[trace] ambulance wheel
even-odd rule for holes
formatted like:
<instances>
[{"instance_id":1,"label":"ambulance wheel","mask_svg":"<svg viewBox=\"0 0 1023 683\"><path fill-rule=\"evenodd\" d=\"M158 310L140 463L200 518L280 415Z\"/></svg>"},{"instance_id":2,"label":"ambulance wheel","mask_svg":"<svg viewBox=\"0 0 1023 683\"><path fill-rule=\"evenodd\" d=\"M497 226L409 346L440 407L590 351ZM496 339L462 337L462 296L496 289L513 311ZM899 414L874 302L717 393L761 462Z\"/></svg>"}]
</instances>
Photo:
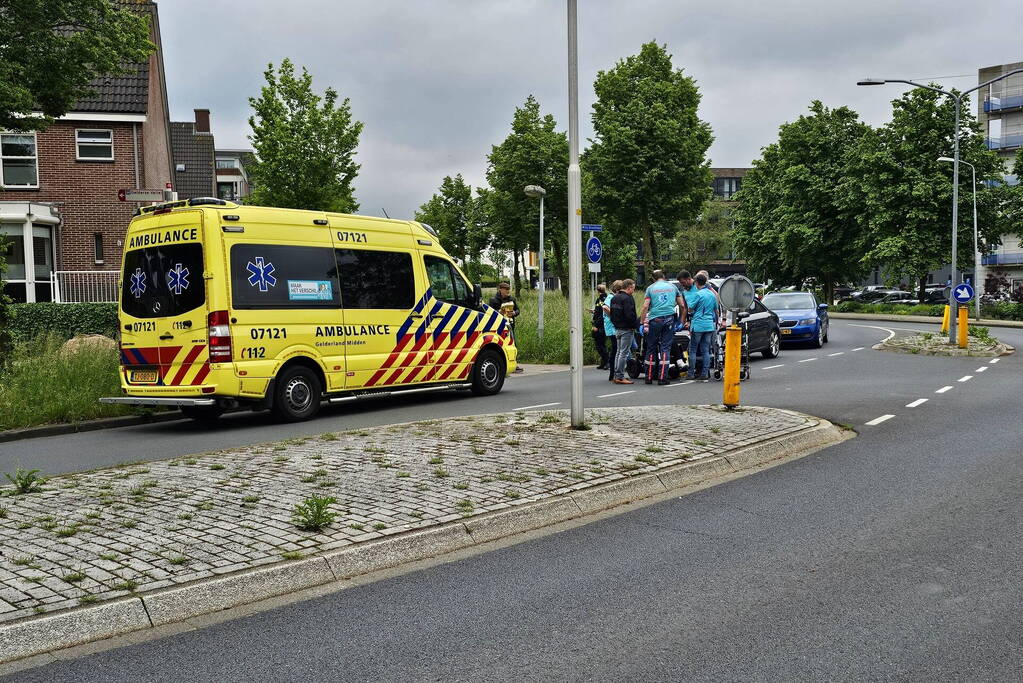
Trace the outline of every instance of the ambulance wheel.
<instances>
[{"instance_id":1,"label":"ambulance wheel","mask_svg":"<svg viewBox=\"0 0 1023 683\"><path fill-rule=\"evenodd\" d=\"M296 422L310 419L318 412L321 403L322 389L321 383L315 371L305 366L295 365L285 370L277 376L275 383L272 412L277 419L287 422Z\"/></svg>"},{"instance_id":2,"label":"ambulance wheel","mask_svg":"<svg viewBox=\"0 0 1023 683\"><path fill-rule=\"evenodd\" d=\"M221 406L214 405L208 406L181 406L180 410L185 417L200 422L212 422L216 420L223 414L224 410Z\"/></svg>"},{"instance_id":3,"label":"ambulance wheel","mask_svg":"<svg viewBox=\"0 0 1023 683\"><path fill-rule=\"evenodd\" d=\"M472 370L472 392L476 395L481 396L497 394L502 389L505 378L505 366L503 356L494 349L485 349L478 356Z\"/></svg>"}]
</instances>

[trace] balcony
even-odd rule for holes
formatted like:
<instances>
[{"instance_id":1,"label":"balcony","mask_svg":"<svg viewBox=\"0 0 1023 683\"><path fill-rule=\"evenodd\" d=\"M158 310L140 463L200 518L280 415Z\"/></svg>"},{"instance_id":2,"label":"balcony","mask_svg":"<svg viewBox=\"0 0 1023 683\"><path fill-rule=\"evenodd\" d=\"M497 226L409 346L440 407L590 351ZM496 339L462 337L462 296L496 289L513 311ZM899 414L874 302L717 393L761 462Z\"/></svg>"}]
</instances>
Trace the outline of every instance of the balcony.
<instances>
[{"instance_id":1,"label":"balcony","mask_svg":"<svg viewBox=\"0 0 1023 683\"><path fill-rule=\"evenodd\" d=\"M1023 94L1018 95L995 97L990 97L984 101L984 111L987 113L1003 111L1023 108Z\"/></svg>"},{"instance_id":2,"label":"balcony","mask_svg":"<svg viewBox=\"0 0 1023 683\"><path fill-rule=\"evenodd\" d=\"M1013 135L1006 135L999 137L986 138L985 142L988 149L993 150L1014 149L1023 146L1023 134L1017 134Z\"/></svg>"},{"instance_id":3,"label":"balcony","mask_svg":"<svg viewBox=\"0 0 1023 683\"><path fill-rule=\"evenodd\" d=\"M982 256L982 264L987 266L1002 265L1018 265L1023 264L1023 252L1006 252L1004 253L995 253Z\"/></svg>"}]
</instances>

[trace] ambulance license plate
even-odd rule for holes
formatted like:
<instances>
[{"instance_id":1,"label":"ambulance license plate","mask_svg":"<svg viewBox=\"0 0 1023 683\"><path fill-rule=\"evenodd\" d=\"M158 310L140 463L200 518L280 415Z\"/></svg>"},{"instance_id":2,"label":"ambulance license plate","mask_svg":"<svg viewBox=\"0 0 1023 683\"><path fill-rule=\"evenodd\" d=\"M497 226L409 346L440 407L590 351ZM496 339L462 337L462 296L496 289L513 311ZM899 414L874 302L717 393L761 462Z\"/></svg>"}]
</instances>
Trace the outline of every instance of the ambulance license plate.
<instances>
[{"instance_id":1,"label":"ambulance license plate","mask_svg":"<svg viewBox=\"0 0 1023 683\"><path fill-rule=\"evenodd\" d=\"M156 383L158 379L157 371L153 370L134 370L130 372L129 379L131 383Z\"/></svg>"},{"instance_id":2,"label":"ambulance license plate","mask_svg":"<svg viewBox=\"0 0 1023 683\"><path fill-rule=\"evenodd\" d=\"M781 330L780 330L783 335L791 334L793 330L789 329L783 329Z\"/></svg>"}]
</instances>

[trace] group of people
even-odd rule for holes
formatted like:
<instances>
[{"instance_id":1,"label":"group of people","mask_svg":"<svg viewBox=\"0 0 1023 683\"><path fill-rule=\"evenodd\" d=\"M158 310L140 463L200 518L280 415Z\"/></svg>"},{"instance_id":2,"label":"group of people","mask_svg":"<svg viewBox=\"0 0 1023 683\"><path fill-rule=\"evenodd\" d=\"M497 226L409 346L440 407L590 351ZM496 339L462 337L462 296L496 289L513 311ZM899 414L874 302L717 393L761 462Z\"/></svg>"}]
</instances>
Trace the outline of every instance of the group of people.
<instances>
[{"instance_id":1,"label":"group of people","mask_svg":"<svg viewBox=\"0 0 1023 683\"><path fill-rule=\"evenodd\" d=\"M626 375L626 366L640 332L645 338L645 382L650 385L656 380L659 385L670 384L671 348L676 330L680 323L690 331L689 362L686 379L708 380L717 329L722 308L716 292L708 283L709 274L700 270L694 277L685 269L678 274L678 286L668 281L663 271L655 270L652 274L654 281L646 288L642 309L637 313L634 295L636 284L632 279L614 281L610 287L610 296L605 284L598 285L598 295L593 309L592 332L596 347L602 361L598 368L609 370L609 381L619 384L634 384ZM611 351L607 351L607 339L611 340Z\"/></svg>"}]
</instances>

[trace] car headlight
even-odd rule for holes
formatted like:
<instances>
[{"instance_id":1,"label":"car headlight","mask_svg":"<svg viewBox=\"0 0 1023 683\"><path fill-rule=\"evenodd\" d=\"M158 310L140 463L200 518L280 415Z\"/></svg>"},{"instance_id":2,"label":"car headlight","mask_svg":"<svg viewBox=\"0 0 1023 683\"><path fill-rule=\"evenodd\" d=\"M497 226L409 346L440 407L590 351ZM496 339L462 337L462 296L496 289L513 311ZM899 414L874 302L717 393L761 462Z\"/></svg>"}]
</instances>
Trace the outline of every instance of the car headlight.
<instances>
[{"instance_id":1,"label":"car headlight","mask_svg":"<svg viewBox=\"0 0 1023 683\"><path fill-rule=\"evenodd\" d=\"M807 318L805 319L800 319L798 322L798 326L812 325L816 323L816 318Z\"/></svg>"}]
</instances>

